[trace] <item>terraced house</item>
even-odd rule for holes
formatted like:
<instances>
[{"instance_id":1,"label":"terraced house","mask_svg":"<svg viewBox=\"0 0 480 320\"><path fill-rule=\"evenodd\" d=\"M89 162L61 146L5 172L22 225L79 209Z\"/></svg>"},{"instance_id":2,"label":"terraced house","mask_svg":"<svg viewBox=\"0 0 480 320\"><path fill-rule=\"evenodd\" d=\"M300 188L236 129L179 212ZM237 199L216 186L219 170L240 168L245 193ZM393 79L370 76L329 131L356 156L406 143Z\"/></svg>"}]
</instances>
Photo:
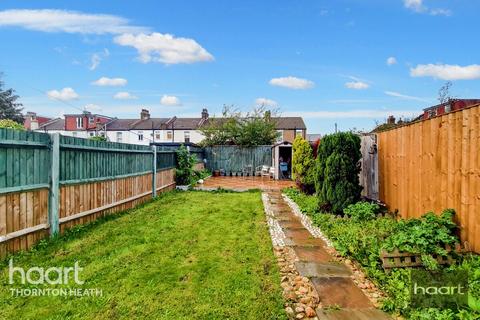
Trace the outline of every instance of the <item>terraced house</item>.
<instances>
[{"instance_id":1,"label":"terraced house","mask_svg":"<svg viewBox=\"0 0 480 320\"><path fill-rule=\"evenodd\" d=\"M147 109L142 109L140 113L140 117L135 119L121 119L85 112L78 114L66 114L64 118L60 118L52 119L40 125L29 128L36 131L49 132L57 132L65 135L86 138L96 136L102 136L106 137L108 141L148 145L154 142L186 142L199 143L203 138L200 128L210 121L208 110L204 108L199 118L186 118L173 116L169 118L153 118ZM276 129L279 133L279 141L284 141L293 142L296 135L300 135L306 139L306 126L302 117L274 117L272 118L276 125Z\"/></svg>"}]
</instances>

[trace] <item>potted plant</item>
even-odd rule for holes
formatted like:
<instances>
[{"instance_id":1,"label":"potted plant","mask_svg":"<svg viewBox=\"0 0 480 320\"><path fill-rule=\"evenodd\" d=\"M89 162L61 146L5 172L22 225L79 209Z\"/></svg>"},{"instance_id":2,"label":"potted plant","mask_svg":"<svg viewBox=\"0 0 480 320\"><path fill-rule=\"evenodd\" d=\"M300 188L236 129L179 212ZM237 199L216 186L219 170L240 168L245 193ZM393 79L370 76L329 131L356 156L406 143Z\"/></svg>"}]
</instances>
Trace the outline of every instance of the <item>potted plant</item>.
<instances>
[{"instance_id":1,"label":"potted plant","mask_svg":"<svg viewBox=\"0 0 480 320\"><path fill-rule=\"evenodd\" d=\"M177 186L176 188L182 190L188 190L189 186L194 182L194 166L196 161L196 157L190 154L187 148L183 145L177 150L176 182Z\"/></svg>"}]
</instances>

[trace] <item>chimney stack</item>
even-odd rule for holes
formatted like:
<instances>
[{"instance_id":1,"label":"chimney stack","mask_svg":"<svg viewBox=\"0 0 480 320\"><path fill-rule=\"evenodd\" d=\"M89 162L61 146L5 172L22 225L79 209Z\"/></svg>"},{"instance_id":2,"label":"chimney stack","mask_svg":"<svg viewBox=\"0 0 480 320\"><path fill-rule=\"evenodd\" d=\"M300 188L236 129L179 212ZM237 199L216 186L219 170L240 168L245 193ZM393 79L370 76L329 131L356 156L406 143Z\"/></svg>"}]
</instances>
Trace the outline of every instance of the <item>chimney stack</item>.
<instances>
[{"instance_id":1,"label":"chimney stack","mask_svg":"<svg viewBox=\"0 0 480 320\"><path fill-rule=\"evenodd\" d=\"M392 115L390 115L387 120L387 124L395 124L395 120L396 120L394 116Z\"/></svg>"},{"instance_id":2,"label":"chimney stack","mask_svg":"<svg viewBox=\"0 0 480 320\"><path fill-rule=\"evenodd\" d=\"M203 120L207 120L209 118L209 114L207 109L205 108L202 110L201 117Z\"/></svg>"},{"instance_id":3,"label":"chimney stack","mask_svg":"<svg viewBox=\"0 0 480 320\"><path fill-rule=\"evenodd\" d=\"M140 119L142 120L146 120L150 119L150 115L148 110L146 109L142 109L140 115Z\"/></svg>"}]
</instances>

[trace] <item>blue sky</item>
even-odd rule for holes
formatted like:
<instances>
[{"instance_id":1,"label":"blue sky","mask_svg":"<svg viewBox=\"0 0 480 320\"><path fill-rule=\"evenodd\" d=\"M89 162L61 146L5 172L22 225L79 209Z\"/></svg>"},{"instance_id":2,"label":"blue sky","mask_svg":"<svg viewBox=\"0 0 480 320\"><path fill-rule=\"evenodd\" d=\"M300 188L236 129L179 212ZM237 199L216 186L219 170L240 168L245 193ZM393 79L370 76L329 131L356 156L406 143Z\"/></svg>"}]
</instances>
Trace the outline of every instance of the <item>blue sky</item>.
<instances>
[{"instance_id":1,"label":"blue sky","mask_svg":"<svg viewBox=\"0 0 480 320\"><path fill-rule=\"evenodd\" d=\"M408 116L421 112L422 108L435 104L439 88L448 80L453 82L452 95L464 98L480 98L480 63L477 15L480 9L480 3L466 0L446 1L411 0L267 1L96 1L7 1L0 2L0 68L7 86L16 89L26 110L49 116L78 112L86 107L91 111L119 117L137 117L141 108L146 106L153 116L199 116L202 108L207 107L211 114L219 114L224 104L233 105L247 112L260 102L278 108L282 115L303 115L310 133L329 133L337 122L339 129L372 129L376 120L382 122L388 114Z\"/></svg>"}]
</instances>

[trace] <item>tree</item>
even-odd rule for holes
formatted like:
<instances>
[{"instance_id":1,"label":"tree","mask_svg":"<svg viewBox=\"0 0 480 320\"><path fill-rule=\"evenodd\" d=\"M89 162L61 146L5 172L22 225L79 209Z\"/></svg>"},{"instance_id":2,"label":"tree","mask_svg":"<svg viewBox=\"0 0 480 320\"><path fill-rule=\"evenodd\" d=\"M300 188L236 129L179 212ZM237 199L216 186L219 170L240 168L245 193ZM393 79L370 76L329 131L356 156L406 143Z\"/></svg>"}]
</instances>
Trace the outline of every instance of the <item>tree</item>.
<instances>
[{"instance_id":1,"label":"tree","mask_svg":"<svg viewBox=\"0 0 480 320\"><path fill-rule=\"evenodd\" d=\"M262 107L257 108L252 111L244 115L232 107L224 106L222 113L222 117L209 119L208 124L204 125L200 130L205 137L201 144L205 146L220 145L236 145L248 147L262 145L270 145L274 143L278 136L276 129L276 125L272 117L272 112Z\"/></svg>"},{"instance_id":2,"label":"tree","mask_svg":"<svg viewBox=\"0 0 480 320\"><path fill-rule=\"evenodd\" d=\"M193 181L194 173L193 169L196 161L196 157L190 153L186 147L182 144L176 152L177 157L176 176L176 183L179 185L190 185Z\"/></svg>"},{"instance_id":3,"label":"tree","mask_svg":"<svg viewBox=\"0 0 480 320\"><path fill-rule=\"evenodd\" d=\"M316 163L316 175L315 186L321 208L340 215L347 206L356 202L360 199L362 187L359 184L359 180L360 166L359 161L361 157L360 146L360 138L356 135L350 132L340 132L323 137L319 147Z\"/></svg>"},{"instance_id":4,"label":"tree","mask_svg":"<svg viewBox=\"0 0 480 320\"><path fill-rule=\"evenodd\" d=\"M292 165L292 177L293 179L302 191L309 194L313 193L315 185L314 183L315 175L314 177L315 163L313 154L313 150L308 141L307 141L300 136L297 136L294 141L292 146L293 150Z\"/></svg>"},{"instance_id":5,"label":"tree","mask_svg":"<svg viewBox=\"0 0 480 320\"><path fill-rule=\"evenodd\" d=\"M23 109L21 103L17 102L18 97L13 89L4 89L4 83L0 78L0 119L9 119L14 121L20 124L23 124L24 120L23 116L21 112ZM2 74L0 74L1 79Z\"/></svg>"},{"instance_id":6,"label":"tree","mask_svg":"<svg viewBox=\"0 0 480 320\"><path fill-rule=\"evenodd\" d=\"M450 89L452 86L452 82L448 81L439 89L438 95L438 99L440 103L441 104L445 103L452 99L451 95L450 94Z\"/></svg>"}]
</instances>

